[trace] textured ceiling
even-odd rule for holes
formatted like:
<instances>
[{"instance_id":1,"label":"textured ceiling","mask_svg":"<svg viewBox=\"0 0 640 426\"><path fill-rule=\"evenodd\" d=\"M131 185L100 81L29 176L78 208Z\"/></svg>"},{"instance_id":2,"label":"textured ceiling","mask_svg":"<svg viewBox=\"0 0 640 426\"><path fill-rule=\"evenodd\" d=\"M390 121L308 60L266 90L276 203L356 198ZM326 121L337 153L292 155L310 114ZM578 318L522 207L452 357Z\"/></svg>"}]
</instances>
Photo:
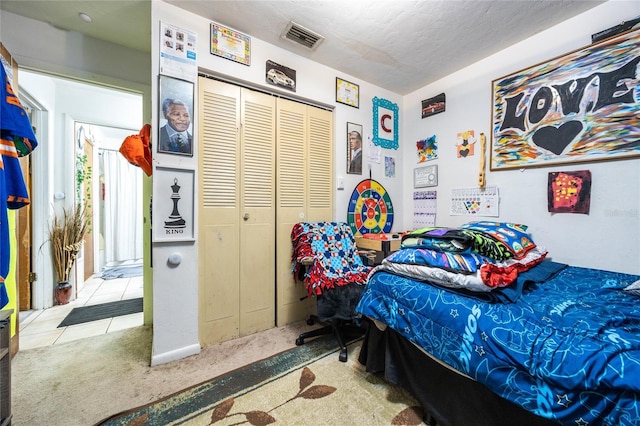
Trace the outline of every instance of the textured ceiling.
<instances>
[{"instance_id":1,"label":"textured ceiling","mask_svg":"<svg viewBox=\"0 0 640 426\"><path fill-rule=\"evenodd\" d=\"M166 2L333 68L358 80L366 81L404 95L604 2L600 0L570 0L430 1L374 1L354 0L332 1L265 1L165 0ZM150 2L146 0L117 1L79 0L69 1L1 0L0 9L49 23L59 28L84 33L91 36L146 52L150 52ZM313 51L280 37L291 20L325 37L324 41ZM93 23L87 24L78 18L79 11L92 15ZM590 41L590 34L585 34L585 42Z\"/></svg>"}]
</instances>

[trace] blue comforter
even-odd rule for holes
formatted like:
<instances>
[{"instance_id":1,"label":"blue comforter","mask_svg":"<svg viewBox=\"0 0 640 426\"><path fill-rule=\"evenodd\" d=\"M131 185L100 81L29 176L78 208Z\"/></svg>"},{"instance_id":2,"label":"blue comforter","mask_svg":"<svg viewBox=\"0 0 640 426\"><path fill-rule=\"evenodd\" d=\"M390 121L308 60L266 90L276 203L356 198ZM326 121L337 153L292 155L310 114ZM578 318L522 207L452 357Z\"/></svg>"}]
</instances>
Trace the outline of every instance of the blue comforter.
<instances>
[{"instance_id":1,"label":"blue comforter","mask_svg":"<svg viewBox=\"0 0 640 426\"><path fill-rule=\"evenodd\" d=\"M569 266L547 275L554 262L545 261L518 278L523 291L516 303L499 303L468 297L460 293L383 271L373 273L355 311L386 324L446 364L484 384L494 392L536 414L569 425L640 425L640 298L622 289L640 278L632 275Z\"/></svg>"}]
</instances>

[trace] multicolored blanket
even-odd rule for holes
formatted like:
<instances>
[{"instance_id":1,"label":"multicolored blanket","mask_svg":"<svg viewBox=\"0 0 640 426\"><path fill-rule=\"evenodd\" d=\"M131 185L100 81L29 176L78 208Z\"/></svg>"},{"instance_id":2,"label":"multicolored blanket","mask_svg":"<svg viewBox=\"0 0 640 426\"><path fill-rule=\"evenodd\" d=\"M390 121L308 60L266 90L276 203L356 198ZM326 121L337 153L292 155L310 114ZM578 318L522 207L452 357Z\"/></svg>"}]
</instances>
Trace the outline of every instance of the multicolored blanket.
<instances>
[{"instance_id":1,"label":"multicolored blanket","mask_svg":"<svg viewBox=\"0 0 640 426\"><path fill-rule=\"evenodd\" d=\"M304 259L311 259L311 264L304 273L304 281L309 295L315 294L321 295L324 290L353 283L364 285L371 268L364 265L357 251L353 234L349 225L341 222L315 222L313 223L299 223L294 226L291 233L293 248L292 258L293 264L292 271L296 277L300 276L306 265L302 265Z\"/></svg>"}]
</instances>

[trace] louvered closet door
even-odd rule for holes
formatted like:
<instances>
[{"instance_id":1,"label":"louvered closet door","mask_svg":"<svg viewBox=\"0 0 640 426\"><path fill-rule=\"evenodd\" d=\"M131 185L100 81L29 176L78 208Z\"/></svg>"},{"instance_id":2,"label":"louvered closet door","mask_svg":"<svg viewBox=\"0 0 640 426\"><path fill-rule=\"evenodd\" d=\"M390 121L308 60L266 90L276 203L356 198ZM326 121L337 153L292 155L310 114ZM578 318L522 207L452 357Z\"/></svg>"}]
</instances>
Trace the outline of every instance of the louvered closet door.
<instances>
[{"instance_id":1,"label":"louvered closet door","mask_svg":"<svg viewBox=\"0 0 640 426\"><path fill-rule=\"evenodd\" d=\"M200 342L204 346L238 337L240 328L239 306L240 302L240 242L239 238L240 228L240 139L239 135L240 121L240 88L205 78L199 78L199 144L199 187L202 198L199 204L199 314L199 332Z\"/></svg>"},{"instance_id":2,"label":"louvered closet door","mask_svg":"<svg viewBox=\"0 0 640 426\"><path fill-rule=\"evenodd\" d=\"M275 323L275 98L232 85L200 77L199 85L200 185L202 196L199 212L200 282L200 340L204 346L272 328Z\"/></svg>"},{"instance_id":3,"label":"louvered closet door","mask_svg":"<svg viewBox=\"0 0 640 426\"><path fill-rule=\"evenodd\" d=\"M275 191L275 124L276 98L272 96L242 88L241 168L241 215L240 238L240 336L275 327L275 220L276 216Z\"/></svg>"},{"instance_id":4,"label":"louvered closet door","mask_svg":"<svg viewBox=\"0 0 640 426\"><path fill-rule=\"evenodd\" d=\"M277 325L280 326L306 318L315 306L315 299L299 300L307 294L304 286L293 278L291 272L291 230L297 222L332 220L333 214L333 196L332 187L333 165L333 129L332 112L282 99L278 99L277 128L277 297Z\"/></svg>"}]
</instances>

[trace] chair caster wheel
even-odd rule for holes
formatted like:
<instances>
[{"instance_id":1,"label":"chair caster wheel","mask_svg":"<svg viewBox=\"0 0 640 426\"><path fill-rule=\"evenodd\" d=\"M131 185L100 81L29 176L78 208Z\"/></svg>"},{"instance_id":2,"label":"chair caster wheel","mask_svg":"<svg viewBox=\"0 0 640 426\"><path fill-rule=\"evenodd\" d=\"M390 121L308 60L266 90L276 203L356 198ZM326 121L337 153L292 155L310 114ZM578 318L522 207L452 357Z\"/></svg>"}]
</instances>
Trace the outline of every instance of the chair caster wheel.
<instances>
[{"instance_id":1,"label":"chair caster wheel","mask_svg":"<svg viewBox=\"0 0 640 426\"><path fill-rule=\"evenodd\" d=\"M304 344L304 339L300 338L297 338L295 341L296 346L300 346Z\"/></svg>"},{"instance_id":2,"label":"chair caster wheel","mask_svg":"<svg viewBox=\"0 0 640 426\"><path fill-rule=\"evenodd\" d=\"M315 323L316 322L312 319L310 318L306 320L306 324L309 325L314 325Z\"/></svg>"},{"instance_id":3,"label":"chair caster wheel","mask_svg":"<svg viewBox=\"0 0 640 426\"><path fill-rule=\"evenodd\" d=\"M345 352L340 352L339 357L339 361L342 362L347 362L347 353Z\"/></svg>"}]
</instances>

